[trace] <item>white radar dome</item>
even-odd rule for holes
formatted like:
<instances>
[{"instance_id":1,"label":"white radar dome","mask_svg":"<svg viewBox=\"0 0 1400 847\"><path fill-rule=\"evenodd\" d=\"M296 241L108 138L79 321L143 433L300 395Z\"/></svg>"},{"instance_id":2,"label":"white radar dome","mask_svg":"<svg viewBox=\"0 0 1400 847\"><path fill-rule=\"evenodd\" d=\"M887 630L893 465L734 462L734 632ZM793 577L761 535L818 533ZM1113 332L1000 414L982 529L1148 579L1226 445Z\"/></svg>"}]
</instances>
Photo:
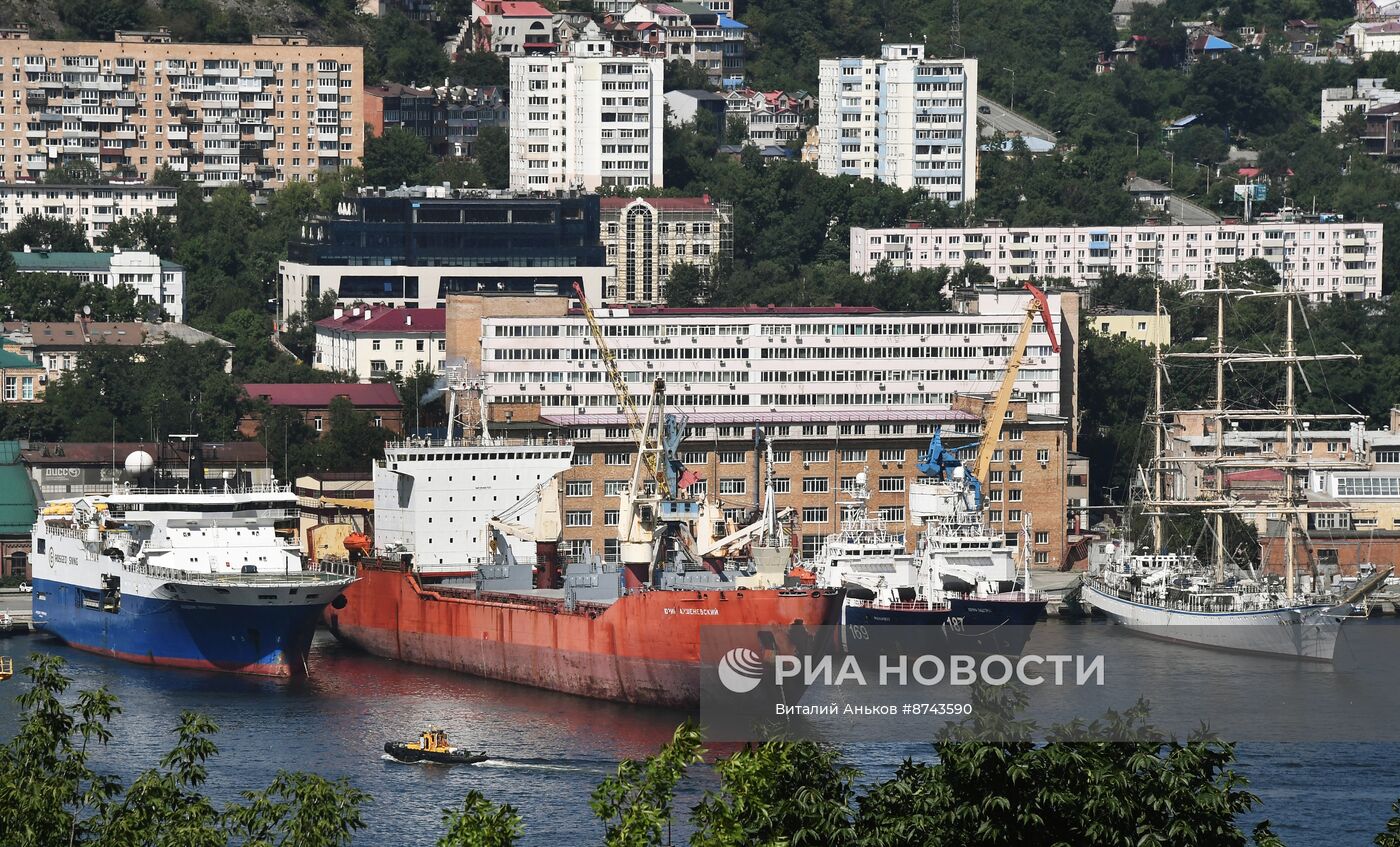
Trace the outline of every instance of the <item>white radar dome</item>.
<instances>
[{"instance_id":1,"label":"white radar dome","mask_svg":"<svg viewBox=\"0 0 1400 847\"><path fill-rule=\"evenodd\" d=\"M857 473L856 478L856 483L858 486L862 486L866 485L868 479L867 474L863 471Z\"/></svg>"},{"instance_id":2,"label":"white radar dome","mask_svg":"<svg viewBox=\"0 0 1400 847\"><path fill-rule=\"evenodd\" d=\"M134 451L127 456L124 463L125 472L134 476L142 474L150 471L154 468L154 459L150 454L144 451Z\"/></svg>"}]
</instances>

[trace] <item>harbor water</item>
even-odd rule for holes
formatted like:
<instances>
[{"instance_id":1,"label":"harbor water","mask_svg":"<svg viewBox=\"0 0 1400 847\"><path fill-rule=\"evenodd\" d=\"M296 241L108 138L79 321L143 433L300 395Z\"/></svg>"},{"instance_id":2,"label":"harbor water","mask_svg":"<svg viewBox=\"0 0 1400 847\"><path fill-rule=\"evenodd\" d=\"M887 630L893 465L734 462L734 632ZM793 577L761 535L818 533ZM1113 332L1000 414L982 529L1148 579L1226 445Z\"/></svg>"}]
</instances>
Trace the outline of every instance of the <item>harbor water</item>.
<instances>
[{"instance_id":1,"label":"harbor water","mask_svg":"<svg viewBox=\"0 0 1400 847\"><path fill-rule=\"evenodd\" d=\"M331 777L344 777L373 796L357 845L431 845L441 833L440 813L475 788L494 801L514 804L525 817L525 845L599 843L602 829L587 806L593 787L624 758L646 756L666 740L684 715L670 711L617 705L391 662L357 653L321 631L313 644L311 678L286 680L150 668L84 654L47 639L16 637L0 641L0 651L18 659L34 649L64 656L76 690L106 685L123 706L112 744L96 758L99 768L127 779L156 762L172 743L177 716L185 708L209 714L220 727L208 791L219 800L234 800L238 791L267 785L279 769L312 771ZM1366 845L1381 830L1400 791L1400 745L1367 743L1337 744L1241 744L1239 767L1263 802L1248 824L1266 816L1289 845ZM384 740L413 738L427 723L445 727L457 745L488 751L494 759L472 766L405 765L387 759L382 752ZM885 777L905 758L932 759L930 744L911 743L866 745L847 751L869 779ZM0 686L0 738L11 738L17 721L14 699L24 681L19 677ZM682 813L713 781L702 773L677 798ZM1167 668L1182 647L1151 642L1153 652ZM1075 624L1048 622L1076 639Z\"/></svg>"}]
</instances>

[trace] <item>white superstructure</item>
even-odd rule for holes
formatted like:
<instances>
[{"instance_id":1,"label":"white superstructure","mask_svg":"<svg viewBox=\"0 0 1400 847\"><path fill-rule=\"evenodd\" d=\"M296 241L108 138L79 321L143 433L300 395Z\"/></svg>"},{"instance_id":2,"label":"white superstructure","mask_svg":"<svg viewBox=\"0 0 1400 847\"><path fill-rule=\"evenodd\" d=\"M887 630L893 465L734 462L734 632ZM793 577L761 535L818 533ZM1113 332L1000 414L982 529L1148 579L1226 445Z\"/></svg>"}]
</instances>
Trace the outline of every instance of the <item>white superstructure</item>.
<instances>
[{"instance_id":1,"label":"white superstructure","mask_svg":"<svg viewBox=\"0 0 1400 847\"><path fill-rule=\"evenodd\" d=\"M983 265L998 280L1062 278L1079 287L1089 286L1105 273L1150 274L1171 282L1184 281L1196 290L1214 284L1219 267L1256 258L1267 262L1292 288L1311 300L1380 298L1382 289L1383 223L1264 221L1248 224L1214 224L1205 226L1149 225L1114 227L982 227L932 228L919 226L887 229L850 228L850 272L869 275L882 261L896 269L961 268L968 263Z\"/></svg>"},{"instance_id":2,"label":"white superstructure","mask_svg":"<svg viewBox=\"0 0 1400 847\"><path fill-rule=\"evenodd\" d=\"M510 67L510 187L518 191L581 188L592 192L602 187L661 187L663 183L663 60L656 58L614 56L611 41L581 39L570 44L568 54L511 58Z\"/></svg>"},{"instance_id":3,"label":"white superstructure","mask_svg":"<svg viewBox=\"0 0 1400 847\"><path fill-rule=\"evenodd\" d=\"M846 57L820 60L819 172L828 176L850 175L878 180L906 189L920 189L934 198L956 203L975 199L977 132L977 59L926 58L922 44L884 44L879 58Z\"/></svg>"}]
</instances>

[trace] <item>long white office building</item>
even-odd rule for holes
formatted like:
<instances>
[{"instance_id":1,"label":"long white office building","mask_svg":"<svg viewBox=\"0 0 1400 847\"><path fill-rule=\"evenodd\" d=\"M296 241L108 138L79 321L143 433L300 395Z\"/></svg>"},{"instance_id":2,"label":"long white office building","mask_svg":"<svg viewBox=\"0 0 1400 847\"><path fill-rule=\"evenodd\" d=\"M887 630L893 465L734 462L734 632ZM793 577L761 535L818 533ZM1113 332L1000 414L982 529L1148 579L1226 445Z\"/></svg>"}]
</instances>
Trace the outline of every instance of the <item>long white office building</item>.
<instances>
[{"instance_id":1,"label":"long white office building","mask_svg":"<svg viewBox=\"0 0 1400 847\"><path fill-rule=\"evenodd\" d=\"M926 58L922 44L885 44L879 58L822 59L819 65L819 131L818 170L826 176L849 175L879 180L906 189L919 189L953 204L975 199L977 132L977 59Z\"/></svg>"},{"instance_id":2,"label":"long white office building","mask_svg":"<svg viewBox=\"0 0 1400 847\"><path fill-rule=\"evenodd\" d=\"M747 412L850 412L949 408L955 393L992 393L998 388L1023 319L1028 294L1021 291L984 291L960 303L960 311L941 313L894 313L863 307L622 308L596 310L597 319L634 397L647 397L654 377L665 379L671 404L685 412L739 414ZM484 374L494 404L539 404L541 413L565 415L615 413L619 404L583 314L563 297L507 297L453 294L448 297L448 356L463 356ZM1015 384L1030 413L1073 418L1078 295L1050 294L1050 306L1062 352L1055 354L1038 320Z\"/></svg>"},{"instance_id":3,"label":"long white office building","mask_svg":"<svg viewBox=\"0 0 1400 847\"><path fill-rule=\"evenodd\" d=\"M580 39L570 44L568 54L511 58L510 67L510 187L517 191L580 189L594 191L602 187L661 187L663 183L663 59L614 56L612 42L598 39Z\"/></svg>"},{"instance_id":4,"label":"long white office building","mask_svg":"<svg viewBox=\"0 0 1400 847\"><path fill-rule=\"evenodd\" d=\"M1312 300L1380 298L1384 225L1377 223L1264 222L1248 224L1215 224L1203 226L1149 225L1122 227L1001 227L865 229L853 227L850 232L850 269L864 276L886 261L896 269L957 268L973 262L988 268L996 280L1066 279L1075 286L1088 286L1106 272L1125 274L1145 273L1201 288L1214 283L1220 266L1256 258L1266 260L1282 277Z\"/></svg>"},{"instance_id":5,"label":"long white office building","mask_svg":"<svg viewBox=\"0 0 1400 847\"><path fill-rule=\"evenodd\" d=\"M148 213L174 221L178 190L172 187L137 184L68 185L25 183L21 184L0 184L0 234L10 232L28 214L60 219L81 225L89 242L93 243L104 234L111 224L124 217L136 217Z\"/></svg>"}]
</instances>

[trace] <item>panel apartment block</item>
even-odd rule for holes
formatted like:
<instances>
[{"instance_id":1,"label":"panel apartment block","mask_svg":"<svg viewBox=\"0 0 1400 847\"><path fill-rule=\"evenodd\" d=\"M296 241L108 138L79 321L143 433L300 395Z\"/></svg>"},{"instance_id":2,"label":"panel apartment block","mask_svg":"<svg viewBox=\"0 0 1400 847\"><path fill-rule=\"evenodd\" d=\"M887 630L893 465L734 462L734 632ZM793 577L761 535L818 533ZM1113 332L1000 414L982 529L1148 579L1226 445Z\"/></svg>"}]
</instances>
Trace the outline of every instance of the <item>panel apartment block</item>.
<instances>
[{"instance_id":1,"label":"panel apartment block","mask_svg":"<svg viewBox=\"0 0 1400 847\"><path fill-rule=\"evenodd\" d=\"M177 193L176 188L143 184L67 185L25 183L0 185L0 233L10 232L26 215L33 214L62 219L81 225L89 242L93 243L117 220L149 213L174 221Z\"/></svg>"},{"instance_id":2,"label":"panel apartment block","mask_svg":"<svg viewBox=\"0 0 1400 847\"><path fill-rule=\"evenodd\" d=\"M7 80L1 87L0 142L4 146L3 178L13 182L38 181L55 166L78 160L88 161L105 172L149 178L163 165L212 187L242 182L256 188L312 180L322 171L359 163L363 149L362 87L363 52L361 47L313 47L302 36L255 36L248 45L174 43L168 33L117 33L115 42L30 40L22 31L19 37L0 40L0 58Z\"/></svg>"},{"instance_id":3,"label":"panel apartment block","mask_svg":"<svg viewBox=\"0 0 1400 847\"><path fill-rule=\"evenodd\" d=\"M1381 296L1383 225L1378 223L1339 223L1263 221L1250 224L1216 224L1205 226L1149 225L1126 227L1009 227L868 229L853 227L850 234L850 271L868 275L883 260L895 268L959 268L971 261L987 267L997 280L1064 279L1079 287L1093 284L1104 272L1150 274L1197 288L1213 285L1221 266L1256 258L1267 261L1285 281L1313 301L1336 299L1375 299Z\"/></svg>"},{"instance_id":4,"label":"panel apartment block","mask_svg":"<svg viewBox=\"0 0 1400 847\"><path fill-rule=\"evenodd\" d=\"M513 190L598 189L602 187L662 187L663 59L614 56L611 41L584 39L569 44L569 54L534 57L514 57L510 63L510 184Z\"/></svg>"},{"instance_id":5,"label":"panel apartment block","mask_svg":"<svg viewBox=\"0 0 1400 847\"><path fill-rule=\"evenodd\" d=\"M926 58L921 44L886 44L877 59L859 58L822 59L819 66L819 171L826 176L850 175L883 181L907 190L916 188L952 204L975 198L977 132L975 107L977 100L977 60Z\"/></svg>"}]
</instances>

